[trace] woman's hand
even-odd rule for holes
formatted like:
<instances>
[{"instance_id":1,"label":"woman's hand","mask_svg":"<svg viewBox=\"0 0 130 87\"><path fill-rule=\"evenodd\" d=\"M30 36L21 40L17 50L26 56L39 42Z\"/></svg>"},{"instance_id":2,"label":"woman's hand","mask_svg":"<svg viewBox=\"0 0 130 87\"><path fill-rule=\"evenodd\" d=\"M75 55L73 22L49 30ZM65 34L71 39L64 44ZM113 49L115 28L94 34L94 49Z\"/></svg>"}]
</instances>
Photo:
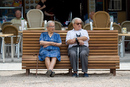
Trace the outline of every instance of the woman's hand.
<instances>
[{"instance_id":1,"label":"woman's hand","mask_svg":"<svg viewBox=\"0 0 130 87\"><path fill-rule=\"evenodd\" d=\"M45 42L47 43L43 45L44 48L48 46L50 46L54 45L54 42Z\"/></svg>"},{"instance_id":2,"label":"woman's hand","mask_svg":"<svg viewBox=\"0 0 130 87\"><path fill-rule=\"evenodd\" d=\"M50 45L44 45L43 48L45 48L49 46Z\"/></svg>"}]
</instances>

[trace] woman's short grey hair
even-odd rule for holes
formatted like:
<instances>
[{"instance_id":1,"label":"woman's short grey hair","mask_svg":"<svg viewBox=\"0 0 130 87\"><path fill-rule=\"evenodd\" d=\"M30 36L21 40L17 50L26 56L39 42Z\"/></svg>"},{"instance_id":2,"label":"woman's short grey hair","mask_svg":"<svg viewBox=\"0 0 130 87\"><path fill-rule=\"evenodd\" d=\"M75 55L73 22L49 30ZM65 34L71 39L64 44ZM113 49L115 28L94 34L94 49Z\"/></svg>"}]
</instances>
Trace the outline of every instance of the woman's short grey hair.
<instances>
[{"instance_id":1,"label":"woman's short grey hair","mask_svg":"<svg viewBox=\"0 0 130 87\"><path fill-rule=\"evenodd\" d=\"M75 18L72 20L72 24L74 24L76 20L81 20L82 22L81 18L75 17L77 18Z\"/></svg>"},{"instance_id":2,"label":"woman's short grey hair","mask_svg":"<svg viewBox=\"0 0 130 87\"><path fill-rule=\"evenodd\" d=\"M50 25L50 23L54 23L55 26L55 22L53 21L48 21L47 23L47 27L51 26Z\"/></svg>"}]
</instances>

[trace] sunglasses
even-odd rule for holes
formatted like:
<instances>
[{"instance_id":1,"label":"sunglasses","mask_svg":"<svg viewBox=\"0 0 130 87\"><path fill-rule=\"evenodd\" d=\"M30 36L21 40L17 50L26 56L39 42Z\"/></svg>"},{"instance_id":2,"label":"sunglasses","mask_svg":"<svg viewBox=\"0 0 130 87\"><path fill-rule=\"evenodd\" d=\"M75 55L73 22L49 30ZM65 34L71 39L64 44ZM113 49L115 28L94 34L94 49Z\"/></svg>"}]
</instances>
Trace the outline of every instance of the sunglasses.
<instances>
[{"instance_id":1,"label":"sunglasses","mask_svg":"<svg viewBox=\"0 0 130 87\"><path fill-rule=\"evenodd\" d=\"M78 24L82 25L82 23L75 23L76 25L80 25Z\"/></svg>"},{"instance_id":2,"label":"sunglasses","mask_svg":"<svg viewBox=\"0 0 130 87\"><path fill-rule=\"evenodd\" d=\"M56 26L47 26L53 28Z\"/></svg>"}]
</instances>

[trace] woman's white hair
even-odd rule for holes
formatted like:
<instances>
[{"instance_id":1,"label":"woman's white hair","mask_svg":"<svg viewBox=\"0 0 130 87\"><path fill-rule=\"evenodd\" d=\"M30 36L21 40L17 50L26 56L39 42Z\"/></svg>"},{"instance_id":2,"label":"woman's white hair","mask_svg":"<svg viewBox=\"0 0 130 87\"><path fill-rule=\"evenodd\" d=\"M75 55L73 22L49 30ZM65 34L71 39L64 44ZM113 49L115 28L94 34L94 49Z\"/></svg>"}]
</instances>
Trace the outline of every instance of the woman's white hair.
<instances>
[{"instance_id":1,"label":"woman's white hair","mask_svg":"<svg viewBox=\"0 0 130 87\"><path fill-rule=\"evenodd\" d=\"M77 18L75 18L72 20L72 24L74 24L76 20L81 20L82 22L81 18L75 17Z\"/></svg>"},{"instance_id":2,"label":"woman's white hair","mask_svg":"<svg viewBox=\"0 0 130 87\"><path fill-rule=\"evenodd\" d=\"M50 23L54 23L55 26L55 22L53 21L48 21L47 23L47 27L51 26L50 25Z\"/></svg>"}]
</instances>

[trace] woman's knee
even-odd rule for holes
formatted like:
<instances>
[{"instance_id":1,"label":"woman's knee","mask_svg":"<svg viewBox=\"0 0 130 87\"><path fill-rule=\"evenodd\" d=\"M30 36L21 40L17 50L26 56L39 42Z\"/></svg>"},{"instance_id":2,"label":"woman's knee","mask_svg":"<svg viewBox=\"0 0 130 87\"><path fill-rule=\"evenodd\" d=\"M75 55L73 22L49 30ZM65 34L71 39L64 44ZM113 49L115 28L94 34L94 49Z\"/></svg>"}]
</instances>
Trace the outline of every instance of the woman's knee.
<instances>
[{"instance_id":1,"label":"woman's knee","mask_svg":"<svg viewBox=\"0 0 130 87\"><path fill-rule=\"evenodd\" d=\"M55 61L58 59L56 57L52 57L52 60Z\"/></svg>"},{"instance_id":2,"label":"woman's knee","mask_svg":"<svg viewBox=\"0 0 130 87\"><path fill-rule=\"evenodd\" d=\"M46 56L45 61L49 61L50 59L51 58L47 57Z\"/></svg>"}]
</instances>

